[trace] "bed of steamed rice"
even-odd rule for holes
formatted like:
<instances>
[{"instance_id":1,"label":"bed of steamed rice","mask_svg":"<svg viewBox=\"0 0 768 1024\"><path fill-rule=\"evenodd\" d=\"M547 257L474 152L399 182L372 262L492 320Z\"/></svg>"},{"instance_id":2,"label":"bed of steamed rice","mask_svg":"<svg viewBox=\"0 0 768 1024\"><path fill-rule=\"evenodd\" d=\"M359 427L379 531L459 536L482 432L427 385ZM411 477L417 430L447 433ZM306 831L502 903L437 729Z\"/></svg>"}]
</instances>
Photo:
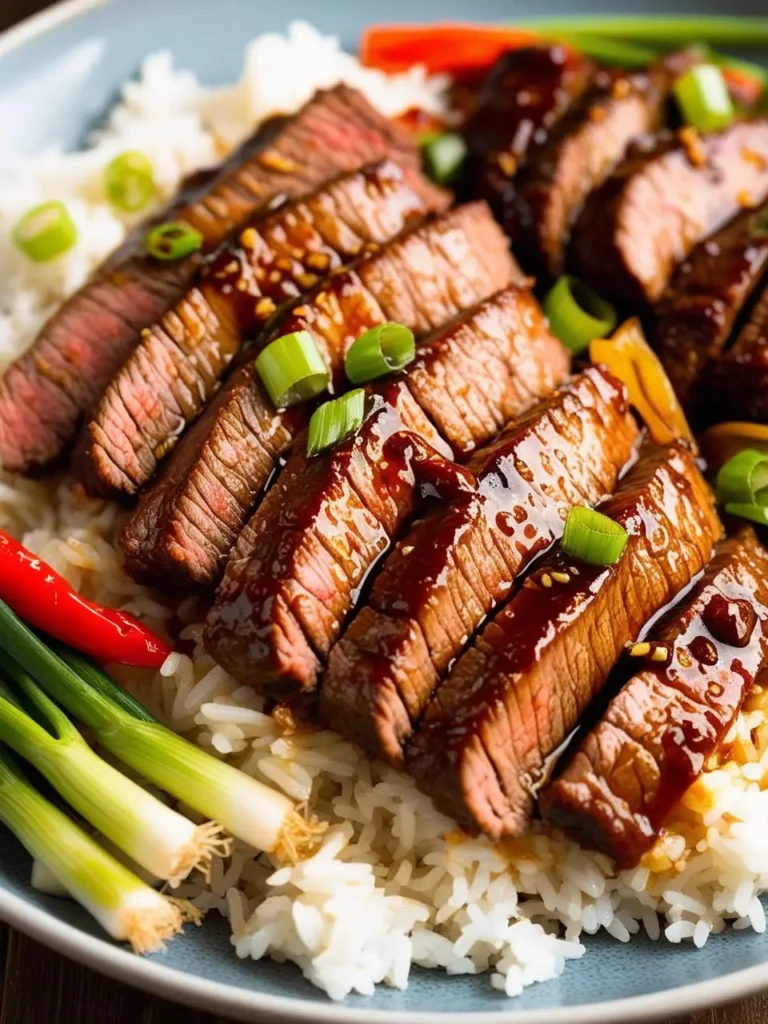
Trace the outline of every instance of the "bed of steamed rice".
<instances>
[{"instance_id":1,"label":"bed of steamed rice","mask_svg":"<svg viewBox=\"0 0 768 1024\"><path fill-rule=\"evenodd\" d=\"M637 933L700 946L726 926L763 932L767 921L758 895L768 889L768 697L756 688L715 764L689 792L667 831L640 867L616 874L609 859L545 831L501 848L461 834L410 781L328 731L292 731L265 713L256 691L233 680L206 655L200 643L204 608L196 598L173 605L129 580L121 571L114 543L122 514L110 504L82 500L64 479L36 483L0 475L0 524L61 571L88 596L131 611L162 631L172 617L181 621L189 654L173 654L159 674L120 670L120 680L175 729L292 796L331 825L319 854L299 867L275 870L268 858L238 846L229 862L217 864L209 883L193 878L176 892L230 919L234 950L240 958L271 957L296 961L307 978L338 1000L353 990L367 995L380 982L404 988L413 963L454 973L490 972L490 984L513 997L529 984L559 976L568 960L585 954L584 938L602 929L624 943ZM151 57L89 152L74 155L48 154L0 187L0 369L25 346L42 319L120 239L128 225L105 205L97 181L107 159L127 147L141 148L153 158L163 192L171 192L184 174L215 159L270 112L296 108L317 85L344 78L361 87L389 114L417 105L440 109L442 83L427 80L417 71L393 82L364 71L331 40L319 39L308 26L296 26L286 38L264 37L250 47L243 80L231 89L207 92L187 73L174 71L168 55ZM25 263L7 242L7 226L33 202L52 197L66 198L81 230L79 246L60 263L42 268ZM280 83L280 67L292 67L290 81ZM298 81L294 69L307 67L306 76Z\"/></svg>"}]
</instances>

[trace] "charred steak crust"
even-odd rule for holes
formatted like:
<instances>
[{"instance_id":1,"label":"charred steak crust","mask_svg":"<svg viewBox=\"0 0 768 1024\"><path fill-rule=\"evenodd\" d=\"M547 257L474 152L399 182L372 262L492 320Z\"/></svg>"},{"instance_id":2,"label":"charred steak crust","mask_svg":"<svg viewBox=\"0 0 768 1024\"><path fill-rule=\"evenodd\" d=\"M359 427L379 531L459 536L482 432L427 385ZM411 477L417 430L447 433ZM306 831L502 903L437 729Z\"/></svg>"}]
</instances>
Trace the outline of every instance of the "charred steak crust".
<instances>
[{"instance_id":1,"label":"charred steak crust","mask_svg":"<svg viewBox=\"0 0 768 1024\"><path fill-rule=\"evenodd\" d=\"M174 264L160 264L145 255L143 243L148 225L140 226L91 279L56 312L46 324L29 350L10 367L0 382L0 462L7 470L28 472L41 469L58 457L74 436L83 413L91 409L138 340L141 330L154 324L188 289L204 255L215 250L237 225L276 197L301 195L344 170L352 170L389 155L416 177L420 156L414 138L375 111L363 96L343 85L316 94L294 117L270 120L226 161L217 174L199 176L194 187L182 191L154 221L181 220L203 234L203 252Z\"/></svg>"},{"instance_id":2,"label":"charred steak crust","mask_svg":"<svg viewBox=\"0 0 768 1024\"><path fill-rule=\"evenodd\" d=\"M600 509L628 530L630 537L619 564L608 568L576 564L559 551L545 561L460 660L428 706L420 731L407 747L405 763L422 788L463 825L497 838L522 834L530 820L536 791L544 780L550 762L601 688L626 644L702 570L722 532L710 492L689 449L675 445L668 449L648 448L614 494Z\"/></svg>"},{"instance_id":3,"label":"charred steak crust","mask_svg":"<svg viewBox=\"0 0 768 1024\"><path fill-rule=\"evenodd\" d=\"M570 230L589 194L602 183L622 158L632 141L656 130L662 122L667 91L672 79L665 80L663 89L660 75L601 70L588 90L555 127L549 140L528 163L515 182L514 199L505 219L505 227L515 240L516 249L526 269L545 278L553 278L562 273Z\"/></svg>"},{"instance_id":4,"label":"charred steak crust","mask_svg":"<svg viewBox=\"0 0 768 1024\"><path fill-rule=\"evenodd\" d=\"M732 345L719 359L712 363L702 385L701 418L711 423L733 420L768 423L768 287L764 287L748 319Z\"/></svg>"},{"instance_id":5,"label":"charred steak crust","mask_svg":"<svg viewBox=\"0 0 768 1024\"><path fill-rule=\"evenodd\" d=\"M307 406L296 406L286 412L276 412L264 392L249 358L232 376L176 450L167 465L143 495L122 536L128 572L137 579L180 587L209 587L219 580L227 557L278 461L307 421ZM509 251L507 243L484 202L464 205L434 218L333 277L282 318L274 334L309 329L324 354L339 387L343 385L343 357L350 344L367 328L390 320L403 323L422 337L501 288L523 279Z\"/></svg>"},{"instance_id":6,"label":"charred steak crust","mask_svg":"<svg viewBox=\"0 0 768 1024\"><path fill-rule=\"evenodd\" d=\"M662 298L654 310L654 336L656 349L679 399L686 406L696 402L697 388L707 368L725 349L736 321L768 269L768 233L765 228L768 203L754 210L747 210L710 239L700 243L678 268Z\"/></svg>"},{"instance_id":7,"label":"charred steak crust","mask_svg":"<svg viewBox=\"0 0 768 1024\"><path fill-rule=\"evenodd\" d=\"M374 584L365 607L360 610L332 652L321 690L320 711L324 722L394 764L402 764L402 749L449 666L491 611L507 596L516 576L561 535L566 509L579 502L593 504L613 489L623 466L630 460L638 434L623 387L603 369L593 366L520 421L510 424L494 443L479 451L468 465L478 479L478 493L470 500L436 508L404 534Z\"/></svg>"},{"instance_id":8,"label":"charred steak crust","mask_svg":"<svg viewBox=\"0 0 768 1024\"><path fill-rule=\"evenodd\" d=\"M543 146L553 128L570 107L578 100L597 72L595 65L582 55L559 44L545 46L533 46L510 51L500 57L488 73L474 110L463 130L469 148L465 174L468 186L476 196L486 199L503 222L514 190L513 179L529 157Z\"/></svg>"},{"instance_id":9,"label":"charred steak crust","mask_svg":"<svg viewBox=\"0 0 768 1024\"><path fill-rule=\"evenodd\" d=\"M308 459L301 438L276 483L239 538L208 620L205 641L210 653L235 676L253 681L275 696L286 697L313 689L331 647L353 605L357 591L414 510L424 484L448 497L467 490L467 475L445 460L453 454L446 441L465 454L494 435L503 420L523 412L568 376L568 355L551 333L531 293L515 285L489 299L421 345L416 359L401 376L369 391L378 404L355 436L322 456Z\"/></svg>"},{"instance_id":10,"label":"charred steak crust","mask_svg":"<svg viewBox=\"0 0 768 1024\"><path fill-rule=\"evenodd\" d=\"M574 228L571 252L574 271L607 294L627 304L655 303L661 297L674 269L700 241L716 231L747 206L758 206L768 198L768 117L736 122L719 133L699 137L688 128L674 138L662 139L645 152L640 146L601 187L592 193Z\"/></svg>"},{"instance_id":11,"label":"charred steak crust","mask_svg":"<svg viewBox=\"0 0 768 1024\"><path fill-rule=\"evenodd\" d=\"M167 455L190 422L199 414L238 352L286 302L293 301L339 267L355 258L365 247L384 244L429 210L396 165L388 161L340 176L313 193L258 216L202 270L194 287L156 324L142 332L141 340L111 381L85 431L85 439L75 464L80 479L89 493L117 497L134 496L153 475L160 460Z\"/></svg>"},{"instance_id":12,"label":"charred steak crust","mask_svg":"<svg viewBox=\"0 0 768 1024\"><path fill-rule=\"evenodd\" d=\"M541 804L547 819L614 857L622 868L634 866L654 842L668 816L714 754L768 657L768 556L749 528L722 543L690 598L647 638L669 651L668 663L646 665L620 690L597 725L587 734L561 776L542 793Z\"/></svg>"}]
</instances>

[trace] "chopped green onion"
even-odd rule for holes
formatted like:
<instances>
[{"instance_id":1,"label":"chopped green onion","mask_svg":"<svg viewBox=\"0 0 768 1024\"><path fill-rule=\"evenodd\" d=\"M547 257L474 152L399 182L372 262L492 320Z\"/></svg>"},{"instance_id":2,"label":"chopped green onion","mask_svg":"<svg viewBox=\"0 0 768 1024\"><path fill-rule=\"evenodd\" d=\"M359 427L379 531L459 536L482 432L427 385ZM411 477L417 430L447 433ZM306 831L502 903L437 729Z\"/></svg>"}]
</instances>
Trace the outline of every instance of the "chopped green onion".
<instances>
[{"instance_id":1,"label":"chopped green onion","mask_svg":"<svg viewBox=\"0 0 768 1024\"><path fill-rule=\"evenodd\" d=\"M687 123L702 132L712 132L727 126L735 118L735 111L726 81L720 68L713 64L700 64L691 69L675 83L674 93L683 116Z\"/></svg>"},{"instance_id":2,"label":"chopped green onion","mask_svg":"<svg viewBox=\"0 0 768 1024\"><path fill-rule=\"evenodd\" d=\"M144 209L155 196L156 189L152 164L144 154L138 151L128 151L114 158L107 166L104 173L104 186L106 195L110 203L119 210L131 213Z\"/></svg>"},{"instance_id":3,"label":"chopped green onion","mask_svg":"<svg viewBox=\"0 0 768 1024\"><path fill-rule=\"evenodd\" d=\"M16 224L12 233L14 243L28 258L37 263L44 263L55 259L66 253L77 243L78 231L65 205L59 201L50 201L42 204L28 211Z\"/></svg>"},{"instance_id":4,"label":"chopped green onion","mask_svg":"<svg viewBox=\"0 0 768 1024\"><path fill-rule=\"evenodd\" d=\"M606 516L592 509L578 505L570 510L566 521L561 547L566 554L591 564L606 566L615 564L622 555L628 540L628 533L624 528Z\"/></svg>"},{"instance_id":5,"label":"chopped green onion","mask_svg":"<svg viewBox=\"0 0 768 1024\"><path fill-rule=\"evenodd\" d=\"M310 331L304 330L279 337L264 348L255 361L255 367L275 408L281 409L316 397L328 388L330 381L330 373L325 360Z\"/></svg>"},{"instance_id":6,"label":"chopped green onion","mask_svg":"<svg viewBox=\"0 0 768 1024\"><path fill-rule=\"evenodd\" d=\"M53 651L11 611L5 603L0 600L0 647L20 664L59 704L94 733L99 743L126 764L187 805L217 822L232 835L280 860L300 858L315 847L321 827L301 817L288 797L216 758L164 727L119 687L105 673L79 654L57 643Z\"/></svg>"},{"instance_id":7,"label":"chopped green onion","mask_svg":"<svg viewBox=\"0 0 768 1024\"><path fill-rule=\"evenodd\" d=\"M718 500L722 505L735 504L762 504L759 494L768 486L768 453L753 449L744 449L729 459L721 468L717 476L716 487Z\"/></svg>"},{"instance_id":8,"label":"chopped green onion","mask_svg":"<svg viewBox=\"0 0 768 1024\"><path fill-rule=\"evenodd\" d=\"M167 262L178 261L202 249L203 237L201 233L180 222L171 222L158 225L148 232L145 239L145 247L147 252L156 259Z\"/></svg>"},{"instance_id":9,"label":"chopped green onion","mask_svg":"<svg viewBox=\"0 0 768 1024\"><path fill-rule=\"evenodd\" d=\"M175 886L194 869L208 873L214 853L228 853L228 845L220 836L217 828L210 824L197 826L170 808L96 755L64 713L13 660L9 659L4 666L22 697L27 698L41 724L30 716L0 681L0 739L37 769L79 814L138 864L153 875Z\"/></svg>"},{"instance_id":10,"label":"chopped green onion","mask_svg":"<svg viewBox=\"0 0 768 1024\"><path fill-rule=\"evenodd\" d=\"M413 332L401 324L395 323L386 323L372 328L357 338L346 355L345 366L347 377L352 383L359 384L365 383L402 369L415 358L415 342Z\"/></svg>"},{"instance_id":11,"label":"chopped green onion","mask_svg":"<svg viewBox=\"0 0 768 1024\"><path fill-rule=\"evenodd\" d=\"M430 178L439 185L449 185L456 179L462 167L467 154L467 144L461 135L454 133L444 133L428 139L422 147L426 170Z\"/></svg>"},{"instance_id":12,"label":"chopped green onion","mask_svg":"<svg viewBox=\"0 0 768 1024\"><path fill-rule=\"evenodd\" d=\"M106 852L86 833L34 789L6 749L0 746L0 819L15 835L31 855L48 869L64 889L88 911L113 939L129 942L137 953L153 952L163 948L165 942L181 930L184 920L197 918L194 908L161 895Z\"/></svg>"},{"instance_id":13,"label":"chopped green onion","mask_svg":"<svg viewBox=\"0 0 768 1024\"><path fill-rule=\"evenodd\" d=\"M592 340L607 336L616 325L617 319L615 308L582 282L568 274L560 277L544 298L543 307L553 332L570 350L577 354L587 348Z\"/></svg>"},{"instance_id":14,"label":"chopped green onion","mask_svg":"<svg viewBox=\"0 0 768 1024\"><path fill-rule=\"evenodd\" d=\"M725 505L725 511L730 514L753 522L762 525L768 525L768 507L762 505L747 503L729 503Z\"/></svg>"},{"instance_id":15,"label":"chopped green onion","mask_svg":"<svg viewBox=\"0 0 768 1024\"><path fill-rule=\"evenodd\" d=\"M362 389L356 389L320 406L314 411L309 424L307 447L307 456L313 457L333 447L356 432L364 421L366 412L366 392Z\"/></svg>"},{"instance_id":16,"label":"chopped green onion","mask_svg":"<svg viewBox=\"0 0 768 1024\"><path fill-rule=\"evenodd\" d=\"M720 45L746 46L752 48L768 42L768 18L747 16L705 16L695 14L688 16L634 16L604 17L599 15L515 21L516 26L544 34L581 33L596 33L606 37L659 44L668 47L686 46L693 40Z\"/></svg>"}]
</instances>

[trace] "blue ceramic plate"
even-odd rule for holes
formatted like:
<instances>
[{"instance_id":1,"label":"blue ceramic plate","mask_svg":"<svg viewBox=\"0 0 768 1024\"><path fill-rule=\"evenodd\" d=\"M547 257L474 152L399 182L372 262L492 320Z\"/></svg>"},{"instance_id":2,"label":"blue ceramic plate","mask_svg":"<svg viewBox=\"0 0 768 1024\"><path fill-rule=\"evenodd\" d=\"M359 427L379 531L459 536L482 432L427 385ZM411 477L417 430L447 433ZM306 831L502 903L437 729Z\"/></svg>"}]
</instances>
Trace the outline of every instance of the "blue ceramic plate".
<instances>
[{"instance_id":1,"label":"blue ceramic plate","mask_svg":"<svg viewBox=\"0 0 768 1024\"><path fill-rule=\"evenodd\" d=\"M491 989L487 978L452 977L416 969L406 993L380 989L374 998L351 998L341 1007L332 1004L291 966L237 960L228 940L226 923L212 917L201 930L192 929L163 955L140 960L104 938L85 913L71 902L42 896L29 888L30 859L4 830L0 834L0 918L67 955L119 979L163 996L247 1021L430 1022L537 1024L628 1021L666 1018L744 996L768 986L768 936L728 933L711 940L703 950L634 940L628 947L607 938L589 939L587 956L569 964L562 979L532 988L511 1002ZM305 17L322 29L337 32L351 48L366 22L386 16L389 21L464 18L503 20L533 13L525 0L387 0L385 7L362 0L282 0L279 4L253 0L71 0L0 37L0 169L54 142L75 147L115 99L120 82L133 75L145 54L165 47L173 50L181 67L191 67L208 84L232 81L240 69L244 41L266 30L283 29L290 18ZM586 13L669 11L667 0L575 0ZM678 13L756 13L756 0L675 0ZM535 15L574 13L570 0L539 0Z\"/></svg>"}]
</instances>

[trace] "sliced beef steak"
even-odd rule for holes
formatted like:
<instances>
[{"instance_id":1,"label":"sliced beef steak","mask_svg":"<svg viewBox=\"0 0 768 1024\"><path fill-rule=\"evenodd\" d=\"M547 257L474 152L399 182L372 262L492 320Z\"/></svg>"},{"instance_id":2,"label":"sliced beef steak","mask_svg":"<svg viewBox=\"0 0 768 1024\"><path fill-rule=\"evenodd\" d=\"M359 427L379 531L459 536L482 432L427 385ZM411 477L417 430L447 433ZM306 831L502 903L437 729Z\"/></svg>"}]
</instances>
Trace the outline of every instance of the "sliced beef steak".
<instances>
[{"instance_id":1,"label":"sliced beef steak","mask_svg":"<svg viewBox=\"0 0 768 1024\"><path fill-rule=\"evenodd\" d=\"M620 166L603 187L593 192L573 231L572 255L575 272L604 292L627 304L654 302L661 297L677 264L698 244L747 207L758 206L768 198L768 117L759 117L752 120L736 122L719 133L699 137L690 129L683 129L675 139L663 139L648 151L639 150Z\"/></svg>"},{"instance_id":2,"label":"sliced beef steak","mask_svg":"<svg viewBox=\"0 0 768 1024\"><path fill-rule=\"evenodd\" d=\"M672 78L661 74L611 72L601 69L590 89L559 123L545 146L532 158L515 183L514 204L504 222L526 269L545 278L553 278L562 273L570 230L588 195L603 182L622 158L632 140L658 129L662 121L666 97Z\"/></svg>"},{"instance_id":3,"label":"sliced beef steak","mask_svg":"<svg viewBox=\"0 0 768 1024\"><path fill-rule=\"evenodd\" d=\"M364 247L384 244L429 210L393 163L385 163L343 175L309 196L285 204L245 229L237 242L227 247L203 270L198 283L157 324L143 332L141 340L111 382L89 424L77 464L80 478L89 493L110 496L133 496L153 476L159 460L169 452L188 424L200 413L235 356L281 306L315 286L319 280L359 254Z\"/></svg>"},{"instance_id":4,"label":"sliced beef steak","mask_svg":"<svg viewBox=\"0 0 768 1024\"><path fill-rule=\"evenodd\" d=\"M541 147L558 121L583 93L596 73L595 65L582 55L559 44L535 46L509 51L498 59L487 76L474 111L463 130L468 145L467 182L473 194L486 199L503 222L513 194L513 179L530 155Z\"/></svg>"},{"instance_id":5,"label":"sliced beef steak","mask_svg":"<svg viewBox=\"0 0 768 1024\"><path fill-rule=\"evenodd\" d=\"M378 405L355 436L322 456L308 459L300 438L280 477L238 540L209 618L205 638L208 651L235 676L253 682L274 695L285 697L313 689L330 649L354 603L357 591L415 508L424 486L447 497L474 489L474 477L445 459L452 454L445 438L465 453L494 434L502 417L522 412L541 396L548 394L567 376L569 357L549 331L533 296L526 290L514 287L496 295L421 346L417 359L396 379L369 392Z\"/></svg>"},{"instance_id":6,"label":"sliced beef steak","mask_svg":"<svg viewBox=\"0 0 768 1024\"><path fill-rule=\"evenodd\" d=\"M544 780L549 763L607 679L625 644L699 573L709 559L721 532L711 495L691 453L681 446L648 449L601 510L629 531L629 540L619 563L609 568L576 563L559 551L546 560L458 662L427 708L420 730L406 750L406 766L426 792L461 823L495 838L522 834L530 820L536 791Z\"/></svg>"},{"instance_id":7,"label":"sliced beef steak","mask_svg":"<svg viewBox=\"0 0 768 1024\"><path fill-rule=\"evenodd\" d=\"M270 121L230 157L215 176L204 176L160 214L156 221L179 220L201 232L204 240L203 252L177 263L159 263L145 254L144 243L147 226L140 226L96 274L49 320L28 352L14 363L0 382L0 463L10 470L26 472L41 468L56 458L73 438L83 412L90 410L138 340L141 330L157 322L189 286L204 254L215 250L244 219L279 196L294 196L308 191L342 171L355 169L390 155L418 180L419 153L414 139L376 112L362 96L345 86L318 93L296 116Z\"/></svg>"},{"instance_id":8,"label":"sliced beef steak","mask_svg":"<svg viewBox=\"0 0 768 1024\"><path fill-rule=\"evenodd\" d=\"M747 322L742 328L733 344L720 359L713 363L703 386L702 418L711 423L733 420L768 423L768 286L761 291Z\"/></svg>"},{"instance_id":9,"label":"sliced beef steak","mask_svg":"<svg viewBox=\"0 0 768 1024\"><path fill-rule=\"evenodd\" d=\"M249 359L237 370L179 446L165 469L142 497L122 536L128 571L137 578L168 585L208 587L218 581L226 559L279 459L305 424L309 409L301 405L284 412L275 412ZM485 203L461 206L420 226L373 255L366 256L350 269L334 276L280 322L275 334L308 329L316 340L339 386L343 385L343 358L350 344L367 328L388 321L398 321L422 337L504 286L523 279Z\"/></svg>"},{"instance_id":10,"label":"sliced beef steak","mask_svg":"<svg viewBox=\"0 0 768 1024\"><path fill-rule=\"evenodd\" d=\"M653 844L667 818L716 751L768 657L768 557L750 528L722 543L691 597L648 637L658 654L668 653L664 663L649 663L620 690L595 728L590 731L559 778L543 792L540 805L548 819L615 858L621 867L633 867Z\"/></svg>"},{"instance_id":11,"label":"sliced beef steak","mask_svg":"<svg viewBox=\"0 0 768 1024\"><path fill-rule=\"evenodd\" d=\"M593 366L520 421L510 425L492 445L479 451L468 465L480 481L475 495L450 507L438 507L414 525L397 546L373 586L366 606L360 611L333 650L321 690L321 716L328 725L396 764L402 763L402 749L449 665L493 608L508 594L515 578L533 558L560 537L568 508L579 503L594 504L614 488L620 471L630 458L639 432L629 411L624 388L603 369Z\"/></svg>"},{"instance_id":12,"label":"sliced beef steak","mask_svg":"<svg viewBox=\"0 0 768 1024\"><path fill-rule=\"evenodd\" d=\"M757 209L746 211L710 239L698 245L676 271L667 290L654 311L655 325L655 346L669 378L681 402L687 406L694 400L697 386L708 365L723 352L737 318L768 268L768 204Z\"/></svg>"}]
</instances>

